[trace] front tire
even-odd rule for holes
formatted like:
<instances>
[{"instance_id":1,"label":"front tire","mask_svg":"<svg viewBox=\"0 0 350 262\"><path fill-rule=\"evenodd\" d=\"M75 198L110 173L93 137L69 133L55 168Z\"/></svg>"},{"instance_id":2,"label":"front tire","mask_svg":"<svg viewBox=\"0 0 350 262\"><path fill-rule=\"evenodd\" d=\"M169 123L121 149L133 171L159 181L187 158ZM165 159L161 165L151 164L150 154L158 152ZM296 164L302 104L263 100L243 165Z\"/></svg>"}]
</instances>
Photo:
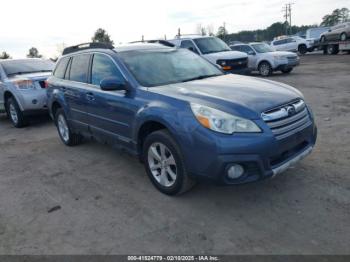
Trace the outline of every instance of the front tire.
<instances>
[{"instance_id":1,"label":"front tire","mask_svg":"<svg viewBox=\"0 0 350 262\"><path fill-rule=\"evenodd\" d=\"M15 98L14 97L10 97L6 102L6 111L8 116L12 123L14 127L19 128L21 128L27 125L27 120L20 109L20 108Z\"/></svg>"},{"instance_id":2,"label":"front tire","mask_svg":"<svg viewBox=\"0 0 350 262\"><path fill-rule=\"evenodd\" d=\"M147 136L143 145L143 160L147 174L155 187L161 192L168 195L178 195L184 193L193 187L194 181L189 178L181 151L179 147L167 130L160 130L155 132L154 132Z\"/></svg>"},{"instance_id":3,"label":"front tire","mask_svg":"<svg viewBox=\"0 0 350 262\"><path fill-rule=\"evenodd\" d=\"M60 137L63 143L68 146L74 146L80 144L82 141L82 136L78 134L73 133L70 126L69 125L65 114L63 108L62 110L61 108L57 110L55 117L55 123Z\"/></svg>"},{"instance_id":4,"label":"front tire","mask_svg":"<svg viewBox=\"0 0 350 262\"><path fill-rule=\"evenodd\" d=\"M307 53L307 49L306 45L300 45L298 48L298 52L303 55L305 55Z\"/></svg>"},{"instance_id":5,"label":"front tire","mask_svg":"<svg viewBox=\"0 0 350 262\"><path fill-rule=\"evenodd\" d=\"M270 76L272 73L272 69L271 65L267 62L261 62L259 65L258 69L260 74L261 75L265 77Z\"/></svg>"}]
</instances>

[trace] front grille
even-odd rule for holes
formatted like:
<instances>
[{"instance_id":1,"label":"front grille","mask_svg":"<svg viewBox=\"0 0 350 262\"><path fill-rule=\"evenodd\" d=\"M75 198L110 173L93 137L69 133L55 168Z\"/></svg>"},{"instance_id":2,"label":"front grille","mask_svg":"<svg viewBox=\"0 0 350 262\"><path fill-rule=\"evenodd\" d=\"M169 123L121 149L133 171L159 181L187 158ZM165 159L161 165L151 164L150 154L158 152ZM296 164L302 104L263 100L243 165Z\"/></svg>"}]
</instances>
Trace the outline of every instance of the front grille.
<instances>
[{"instance_id":1,"label":"front grille","mask_svg":"<svg viewBox=\"0 0 350 262\"><path fill-rule=\"evenodd\" d=\"M248 58L241 58L241 59L219 60L216 62L220 65L223 65L223 61L225 64L225 66L231 66L233 70L238 69L242 69L247 67L248 62Z\"/></svg>"},{"instance_id":2,"label":"front grille","mask_svg":"<svg viewBox=\"0 0 350 262\"><path fill-rule=\"evenodd\" d=\"M267 124L277 139L280 140L290 136L306 128L312 124L312 122L307 108L303 100L298 100L268 111L263 113L262 116L263 119Z\"/></svg>"}]
</instances>

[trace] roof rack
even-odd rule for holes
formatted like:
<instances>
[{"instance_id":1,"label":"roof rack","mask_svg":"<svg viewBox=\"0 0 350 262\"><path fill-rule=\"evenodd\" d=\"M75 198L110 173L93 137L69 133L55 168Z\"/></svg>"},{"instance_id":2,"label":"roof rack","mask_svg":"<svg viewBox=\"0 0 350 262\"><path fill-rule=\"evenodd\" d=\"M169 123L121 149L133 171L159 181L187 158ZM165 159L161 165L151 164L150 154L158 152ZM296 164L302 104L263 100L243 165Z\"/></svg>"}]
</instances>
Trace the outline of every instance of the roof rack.
<instances>
[{"instance_id":1,"label":"roof rack","mask_svg":"<svg viewBox=\"0 0 350 262\"><path fill-rule=\"evenodd\" d=\"M106 43L94 42L90 42L92 43L84 43L77 45L68 47L63 50L63 55L64 55L76 52L83 50L90 49L114 49L114 46L110 44Z\"/></svg>"},{"instance_id":2,"label":"roof rack","mask_svg":"<svg viewBox=\"0 0 350 262\"><path fill-rule=\"evenodd\" d=\"M129 43L156 43L166 46L170 47L174 47L176 46L172 43L168 41L164 40L143 40L139 41L134 41Z\"/></svg>"}]
</instances>

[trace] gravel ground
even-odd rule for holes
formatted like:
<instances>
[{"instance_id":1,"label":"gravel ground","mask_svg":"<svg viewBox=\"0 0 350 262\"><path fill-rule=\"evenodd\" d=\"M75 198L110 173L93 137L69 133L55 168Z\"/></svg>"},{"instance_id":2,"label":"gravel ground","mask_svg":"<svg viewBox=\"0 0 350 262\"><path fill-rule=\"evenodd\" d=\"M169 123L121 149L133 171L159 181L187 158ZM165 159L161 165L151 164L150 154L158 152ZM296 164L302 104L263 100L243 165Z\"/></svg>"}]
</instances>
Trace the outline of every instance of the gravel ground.
<instances>
[{"instance_id":1,"label":"gravel ground","mask_svg":"<svg viewBox=\"0 0 350 262\"><path fill-rule=\"evenodd\" d=\"M94 142L88 142L73 148L66 147L60 142L55 128L48 118L37 119L27 128L15 130L4 116L0 116L0 254L157 254L161 253L182 254L194 253L199 254L350 254L350 73L350 55L329 56L307 55L302 58L301 65L289 75L275 74L270 79L293 85L302 91L314 110L319 130L318 143L312 155L305 159L293 169L273 179L237 187L219 187L207 185L200 185L181 197L167 197L155 190L146 176L143 167L135 158Z\"/></svg>"}]
</instances>

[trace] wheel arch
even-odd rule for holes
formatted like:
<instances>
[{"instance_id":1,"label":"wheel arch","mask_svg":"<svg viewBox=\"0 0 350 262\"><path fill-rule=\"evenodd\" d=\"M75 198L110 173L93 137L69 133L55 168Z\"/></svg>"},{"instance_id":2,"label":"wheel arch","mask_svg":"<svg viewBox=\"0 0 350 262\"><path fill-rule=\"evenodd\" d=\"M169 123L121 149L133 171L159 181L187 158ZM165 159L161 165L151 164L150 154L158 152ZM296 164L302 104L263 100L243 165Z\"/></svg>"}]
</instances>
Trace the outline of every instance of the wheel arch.
<instances>
[{"instance_id":1,"label":"wheel arch","mask_svg":"<svg viewBox=\"0 0 350 262\"><path fill-rule=\"evenodd\" d=\"M168 131L172 136L175 140L177 140L175 136L174 135L175 133L173 129L170 125L170 124L163 120L157 117L149 117L143 121L139 124L137 130L134 135L134 141L136 142L138 154L142 154L143 147L143 143L146 137L153 132L164 129Z\"/></svg>"}]
</instances>

